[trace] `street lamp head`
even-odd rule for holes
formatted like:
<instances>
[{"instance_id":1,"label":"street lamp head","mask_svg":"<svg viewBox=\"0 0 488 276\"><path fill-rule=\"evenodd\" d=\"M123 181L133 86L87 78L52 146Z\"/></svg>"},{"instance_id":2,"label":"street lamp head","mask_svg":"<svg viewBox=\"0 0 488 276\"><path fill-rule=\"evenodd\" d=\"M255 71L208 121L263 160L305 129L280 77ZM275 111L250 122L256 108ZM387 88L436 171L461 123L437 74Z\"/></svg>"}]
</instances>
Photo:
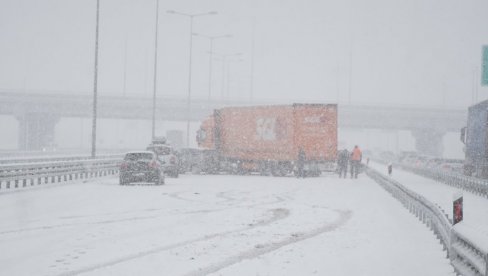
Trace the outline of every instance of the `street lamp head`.
<instances>
[{"instance_id":1,"label":"street lamp head","mask_svg":"<svg viewBox=\"0 0 488 276\"><path fill-rule=\"evenodd\" d=\"M175 14L177 12L173 10L167 10L167 13L171 14Z\"/></svg>"},{"instance_id":2,"label":"street lamp head","mask_svg":"<svg viewBox=\"0 0 488 276\"><path fill-rule=\"evenodd\" d=\"M219 13L216 11L211 11L207 13L210 15L216 15Z\"/></svg>"}]
</instances>

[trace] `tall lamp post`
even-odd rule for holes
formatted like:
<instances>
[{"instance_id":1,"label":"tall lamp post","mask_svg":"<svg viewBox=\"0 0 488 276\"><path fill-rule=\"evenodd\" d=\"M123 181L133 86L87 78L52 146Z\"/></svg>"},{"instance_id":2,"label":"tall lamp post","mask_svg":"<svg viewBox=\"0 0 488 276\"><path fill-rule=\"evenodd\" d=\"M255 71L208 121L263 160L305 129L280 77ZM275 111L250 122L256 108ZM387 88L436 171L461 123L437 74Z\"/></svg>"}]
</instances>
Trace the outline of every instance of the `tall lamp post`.
<instances>
[{"instance_id":1,"label":"tall lamp post","mask_svg":"<svg viewBox=\"0 0 488 276\"><path fill-rule=\"evenodd\" d=\"M168 10L167 13L186 17L190 19L190 34L189 57L189 68L188 85L187 108L187 140L186 138L187 147L189 147L189 140L190 134L189 136L190 128L190 115L191 91L192 69L192 52L193 30L193 18L208 15L214 15L218 13L214 11L206 12L207 13L189 14L180 12L172 10Z\"/></svg>"},{"instance_id":2,"label":"tall lamp post","mask_svg":"<svg viewBox=\"0 0 488 276\"><path fill-rule=\"evenodd\" d=\"M156 7L155 38L155 43L154 64L154 68L153 73L154 71L153 86L153 98L152 119L152 132L151 137L153 141L155 137L155 132L156 110L156 101L157 79L157 67L158 45L158 34L159 12L159 0L156 0Z\"/></svg>"},{"instance_id":3,"label":"tall lamp post","mask_svg":"<svg viewBox=\"0 0 488 276\"><path fill-rule=\"evenodd\" d=\"M96 30L95 47L95 51L94 74L94 81L93 104L92 127L92 140L91 157L95 159L96 153L96 142L97 108L97 98L98 64L98 51L99 29L99 0L97 0L96 17Z\"/></svg>"},{"instance_id":4,"label":"tall lamp post","mask_svg":"<svg viewBox=\"0 0 488 276\"><path fill-rule=\"evenodd\" d=\"M215 53L212 53L222 58L222 75L221 94L221 100L224 101L225 89L225 75L227 59L230 57L239 57L243 54L241 53L225 54L221 54L213 52Z\"/></svg>"},{"instance_id":5,"label":"tall lamp post","mask_svg":"<svg viewBox=\"0 0 488 276\"><path fill-rule=\"evenodd\" d=\"M230 100L230 91L231 73L231 63L234 62L241 62L244 60L242 59L228 59L227 61L226 59L227 65L227 83L226 94L226 98L229 103Z\"/></svg>"},{"instance_id":6,"label":"tall lamp post","mask_svg":"<svg viewBox=\"0 0 488 276\"><path fill-rule=\"evenodd\" d=\"M212 70L213 50L213 42L215 39L226 38L230 38L233 36L229 34L224 35L212 36L205 35L203 34L193 33L194 36L197 36L209 39L210 43L210 47L209 54L210 55L209 62L209 80L208 97L208 101L212 100L211 99L211 90L212 84L211 86L212 78Z\"/></svg>"}]
</instances>

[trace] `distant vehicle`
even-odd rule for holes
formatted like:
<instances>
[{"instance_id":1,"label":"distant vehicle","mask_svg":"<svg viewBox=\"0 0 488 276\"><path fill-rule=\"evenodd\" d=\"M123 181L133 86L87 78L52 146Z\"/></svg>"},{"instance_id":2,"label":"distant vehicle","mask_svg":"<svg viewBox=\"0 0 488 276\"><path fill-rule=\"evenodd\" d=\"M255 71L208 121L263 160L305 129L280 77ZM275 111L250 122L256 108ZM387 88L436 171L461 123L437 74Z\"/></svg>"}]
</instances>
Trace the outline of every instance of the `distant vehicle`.
<instances>
[{"instance_id":1,"label":"distant vehicle","mask_svg":"<svg viewBox=\"0 0 488 276\"><path fill-rule=\"evenodd\" d=\"M488 178L488 100L486 100L468 108L468 115L467 126L461 130L461 140L465 145L464 174L481 178Z\"/></svg>"},{"instance_id":2,"label":"distant vehicle","mask_svg":"<svg viewBox=\"0 0 488 276\"><path fill-rule=\"evenodd\" d=\"M161 144L165 145L167 144L167 140L166 137L154 137L151 143L152 144Z\"/></svg>"},{"instance_id":3,"label":"distant vehicle","mask_svg":"<svg viewBox=\"0 0 488 276\"><path fill-rule=\"evenodd\" d=\"M208 150L215 155L216 160L213 170L240 174L256 172L266 175L270 173L277 176L282 176L293 172L297 173L297 159L300 148L304 149L305 155L304 171L308 175L318 175L325 170L335 171L335 167L337 151L337 104L295 104L291 105L230 107L215 110L213 115L203 121L197 136L197 141L199 146Z\"/></svg>"},{"instance_id":4,"label":"distant vehicle","mask_svg":"<svg viewBox=\"0 0 488 276\"><path fill-rule=\"evenodd\" d=\"M49 143L45 146L41 148L42 152L56 152L58 147L57 144L53 143Z\"/></svg>"},{"instance_id":5,"label":"distant vehicle","mask_svg":"<svg viewBox=\"0 0 488 276\"><path fill-rule=\"evenodd\" d=\"M414 151L402 151L398 154L397 159L400 162L405 162L410 160L410 161L414 159L418 156L418 153Z\"/></svg>"},{"instance_id":6,"label":"distant vehicle","mask_svg":"<svg viewBox=\"0 0 488 276\"><path fill-rule=\"evenodd\" d=\"M186 148L181 148L178 152L179 165L180 169L180 173L190 172L194 172L195 170L199 171L199 167L201 166L202 158L202 152L204 152L200 149Z\"/></svg>"},{"instance_id":7,"label":"distant vehicle","mask_svg":"<svg viewBox=\"0 0 488 276\"><path fill-rule=\"evenodd\" d=\"M462 173L464 165L463 166L463 161L455 159L446 159L441 161L438 167L438 168L445 171L458 173Z\"/></svg>"},{"instance_id":8,"label":"distant vehicle","mask_svg":"<svg viewBox=\"0 0 488 276\"><path fill-rule=\"evenodd\" d=\"M162 166L160 162L159 162L155 153L150 151L135 151L133 152L129 152L125 154L124 159L120 166L120 172L119 174L120 178L119 185L126 185L135 182L152 182L156 185L161 185L165 183L165 178Z\"/></svg>"},{"instance_id":9,"label":"distant vehicle","mask_svg":"<svg viewBox=\"0 0 488 276\"><path fill-rule=\"evenodd\" d=\"M444 162L444 159L435 157L431 157L433 158L428 159L426 163L425 162L425 167L429 169L432 169L441 168L441 166Z\"/></svg>"},{"instance_id":10,"label":"distant vehicle","mask_svg":"<svg viewBox=\"0 0 488 276\"><path fill-rule=\"evenodd\" d=\"M180 163L181 168L180 172L205 173L214 174L218 173L219 163L217 152L215 150L184 148L178 152Z\"/></svg>"},{"instance_id":11,"label":"distant vehicle","mask_svg":"<svg viewBox=\"0 0 488 276\"><path fill-rule=\"evenodd\" d=\"M179 165L178 158L176 153L172 146L166 143L166 139L158 138L153 140L151 144L145 149L153 152L157 155L157 157L163 168L163 172L167 175L171 177L178 178L180 170Z\"/></svg>"}]
</instances>

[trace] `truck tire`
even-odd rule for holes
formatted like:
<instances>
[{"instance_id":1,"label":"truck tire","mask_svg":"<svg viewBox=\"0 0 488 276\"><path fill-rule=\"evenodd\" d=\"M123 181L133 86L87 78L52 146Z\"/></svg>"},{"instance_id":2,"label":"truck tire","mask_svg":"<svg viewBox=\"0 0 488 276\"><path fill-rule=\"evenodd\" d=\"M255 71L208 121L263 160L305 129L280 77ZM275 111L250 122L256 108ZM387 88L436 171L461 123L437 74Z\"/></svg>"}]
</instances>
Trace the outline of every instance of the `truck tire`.
<instances>
[{"instance_id":1,"label":"truck tire","mask_svg":"<svg viewBox=\"0 0 488 276\"><path fill-rule=\"evenodd\" d=\"M164 183L165 178L164 177L161 172L159 172L157 178L156 176L155 182L154 180L155 185L163 185Z\"/></svg>"}]
</instances>

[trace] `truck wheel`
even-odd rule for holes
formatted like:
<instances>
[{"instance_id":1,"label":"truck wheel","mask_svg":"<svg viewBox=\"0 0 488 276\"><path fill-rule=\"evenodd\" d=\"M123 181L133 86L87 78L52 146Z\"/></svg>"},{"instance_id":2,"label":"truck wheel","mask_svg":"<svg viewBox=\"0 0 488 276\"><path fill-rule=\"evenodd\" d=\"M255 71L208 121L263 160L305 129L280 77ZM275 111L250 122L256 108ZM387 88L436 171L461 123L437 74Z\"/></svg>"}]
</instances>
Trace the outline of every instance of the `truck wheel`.
<instances>
[{"instance_id":1,"label":"truck wheel","mask_svg":"<svg viewBox=\"0 0 488 276\"><path fill-rule=\"evenodd\" d=\"M164 175L163 176L161 172L158 172L157 176L154 182L156 186L157 185L163 185L164 183L165 178Z\"/></svg>"}]
</instances>

